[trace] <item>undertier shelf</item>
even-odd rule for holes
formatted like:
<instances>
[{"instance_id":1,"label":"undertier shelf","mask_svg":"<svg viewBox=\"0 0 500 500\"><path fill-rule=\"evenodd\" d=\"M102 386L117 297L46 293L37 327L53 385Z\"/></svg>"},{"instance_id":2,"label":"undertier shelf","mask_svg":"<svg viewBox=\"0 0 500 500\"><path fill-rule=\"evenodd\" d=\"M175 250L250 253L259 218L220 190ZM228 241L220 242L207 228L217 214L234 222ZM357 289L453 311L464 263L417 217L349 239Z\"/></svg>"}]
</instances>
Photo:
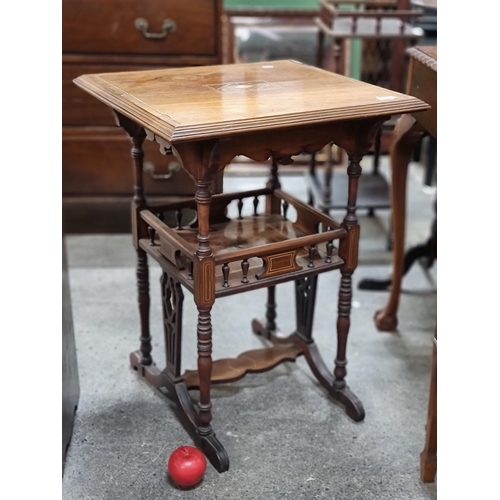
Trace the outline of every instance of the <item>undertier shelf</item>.
<instances>
[{"instance_id":1,"label":"undertier shelf","mask_svg":"<svg viewBox=\"0 0 500 500\"><path fill-rule=\"evenodd\" d=\"M346 237L346 232L338 222L280 190L270 191L262 190L231 195L221 195L215 202L217 218L210 223L209 241L215 267L215 296L220 297L268 286L317 274L341 267L344 262L338 255L338 249L334 241ZM194 264L198 242L198 229L196 219L187 225L178 224L175 228L169 227L161 221L158 214L153 214L154 207L140 212L141 216L149 225L150 239L140 239L140 246L161 264L167 273L174 275L189 291L194 291ZM227 217L227 205L236 200L241 207L243 198L251 196L255 198L266 193L269 201L279 201L273 205L281 208L280 213L257 213L258 202L252 201L255 208L254 215L243 216L240 209L238 216L232 219ZM288 205L292 205L296 216L294 221L287 217ZM182 221L182 213L178 213L178 221ZM183 209L193 209L185 203ZM160 207L162 212L168 208Z\"/></svg>"},{"instance_id":2,"label":"undertier shelf","mask_svg":"<svg viewBox=\"0 0 500 500\"><path fill-rule=\"evenodd\" d=\"M236 262L229 263L229 274L227 280L228 286L224 286L225 280L221 266L215 266L215 298L227 296L251 290L275 285L289 281L303 278L340 268L344 262L338 255L338 249L334 248L329 262L325 262L326 244L322 243L317 246L313 262L313 266L309 267L310 261L307 249L299 250L296 261L300 269L293 272L258 279L256 275L263 269L263 259L258 257L248 259L249 267L247 273L247 283L243 282L243 273L240 263ZM159 263L162 268L168 273L175 276L190 292L194 294L194 280L187 267L180 269L175 266L159 252L159 245L152 246L149 239L140 239L140 246Z\"/></svg>"}]
</instances>

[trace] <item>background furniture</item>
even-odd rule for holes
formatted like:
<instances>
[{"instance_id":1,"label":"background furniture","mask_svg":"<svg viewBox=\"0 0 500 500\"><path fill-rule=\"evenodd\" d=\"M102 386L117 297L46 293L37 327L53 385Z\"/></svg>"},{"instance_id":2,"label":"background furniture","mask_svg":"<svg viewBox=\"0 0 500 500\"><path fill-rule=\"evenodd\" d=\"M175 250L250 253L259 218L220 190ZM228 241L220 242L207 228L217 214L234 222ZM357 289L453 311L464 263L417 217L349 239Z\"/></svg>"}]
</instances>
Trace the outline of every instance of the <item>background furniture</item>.
<instances>
[{"instance_id":1,"label":"background furniture","mask_svg":"<svg viewBox=\"0 0 500 500\"><path fill-rule=\"evenodd\" d=\"M394 139L391 154L391 185L393 232L394 245L393 256L393 270L390 294L386 305L375 313L375 324L378 329L384 331L392 331L396 329L398 321L397 316L405 256L404 250L406 214L406 182L408 166L412 156L415 145L427 133L437 138L437 47L417 47L408 49L410 59L407 94L416 96L428 103L431 107L427 112L411 115L402 115L398 121L394 133Z\"/></svg>"},{"instance_id":2,"label":"background furniture","mask_svg":"<svg viewBox=\"0 0 500 500\"><path fill-rule=\"evenodd\" d=\"M423 13L419 10L402 10L399 2L389 0L353 1L348 3L331 0L320 0L320 16L314 20L319 28L318 39L317 66L334 72L351 76L372 84L400 92L404 91L406 76L406 64L405 51L407 47L414 44L424 31L411 25L414 20ZM389 192L387 181L379 172L379 156L389 150L391 134L395 119L390 119L381 129L374 143L372 175L363 175L360 181L358 208L366 208L372 216L375 209L390 208ZM344 174L334 175L333 165L342 161L340 156L335 160L329 147L328 153L324 177L317 174L315 157L311 161L309 174L307 177L310 203L314 203L324 211L346 207L345 189L346 178ZM352 53L356 53L356 47L359 51L359 66ZM331 42L325 45L325 40Z\"/></svg>"},{"instance_id":3,"label":"background furniture","mask_svg":"<svg viewBox=\"0 0 500 500\"><path fill-rule=\"evenodd\" d=\"M415 25L424 30L424 36L417 42L422 46L433 46L437 45L437 0L411 0L411 5L416 8L423 10L423 15L416 20ZM415 161L424 161L426 169L423 181L424 186L433 187L436 183L436 166L437 142L435 138L430 135L425 137L416 147L414 158ZM421 155L422 151L425 155L423 158Z\"/></svg>"},{"instance_id":4,"label":"background furniture","mask_svg":"<svg viewBox=\"0 0 500 500\"><path fill-rule=\"evenodd\" d=\"M377 103L375 96L395 96L391 92L292 61L102 75L84 75L74 80L76 84L98 99L112 107L120 124L131 137L135 177L133 221L133 240L137 253L138 302L141 321L140 349L131 354L131 364L149 383L158 388L166 387L176 404L183 423L217 470L224 473L229 467L228 454L212 428L211 384L237 380L249 372L267 371L280 363L304 355L314 375L332 398L344 406L347 414L357 422L364 418L364 407L346 384L346 347L349 330L353 272L357 266L359 227L355 212L358 179L361 173L360 162L379 124L393 114L427 109L427 104L410 96L400 96ZM340 144L349 156L349 201L344 220L339 223L281 190L277 173L278 165L291 163L291 157L303 151L311 154L333 140ZM212 361L212 337L211 310L216 299L257 289L268 288L267 312L265 321L253 320L253 330L270 341L272 346L263 350L246 352L234 359ZM155 206L146 201L143 192L143 143L146 138L159 144L162 151L173 150L183 167L196 179L197 189L194 199ZM318 273L340 269L341 279L338 299L337 350L333 372L326 367L313 340L312 327ZM262 162L272 157L271 175L265 188L245 192L211 195L210 185L214 177L224 169L238 153ZM153 362L149 318L149 287L148 254L163 268L161 286L167 357L166 369L160 371ZM182 287L192 293L198 310L197 336L198 370L181 373ZM295 281L297 320L296 330L286 338L278 335L276 324L275 286L286 281ZM176 213L177 223L172 227L164 223L164 212ZM253 207L253 215L244 218L241 211L246 198ZM188 210L198 213L191 223L183 223L183 211ZM196 408L189 394L188 389L199 389L199 401ZM230 205L236 205L237 216L230 219L227 212ZM265 211L259 212L259 197L265 197ZM331 92L337 85L347 92ZM298 104L290 111L291 100ZM292 206L297 220L292 221Z\"/></svg>"},{"instance_id":5,"label":"background furniture","mask_svg":"<svg viewBox=\"0 0 500 500\"><path fill-rule=\"evenodd\" d=\"M66 248L65 240L63 235L62 242L62 468L63 474L67 449L72 437L75 415L78 404L80 392L77 360L73 324L67 261Z\"/></svg>"},{"instance_id":6,"label":"background furniture","mask_svg":"<svg viewBox=\"0 0 500 500\"><path fill-rule=\"evenodd\" d=\"M224 10L224 39L225 43L224 58L224 63L245 62L256 62L248 58L248 53L244 54L245 59L241 59L241 55L237 42L236 29L243 27L249 29L270 28L277 30L283 28L288 31L295 26L300 29L305 26L313 27L313 18L319 13L318 0L224 0L223 4ZM279 59L279 42L273 44L274 54L265 55L265 60ZM307 64L312 63L300 57L300 53L295 53L294 58Z\"/></svg>"},{"instance_id":7,"label":"background furniture","mask_svg":"<svg viewBox=\"0 0 500 500\"><path fill-rule=\"evenodd\" d=\"M427 134L437 138L437 47L418 46L407 50L410 60L408 73L407 94L418 96L432 107L423 113L401 116L396 125L394 132L394 140L391 152L391 187L393 211L394 250L393 257L393 271L392 280L362 280L358 286L365 289L380 289L387 285L391 286L389 298L385 306L375 313L375 324L378 329L384 331L391 331L397 328L397 315L402 278L416 258L425 256L432 261L437 257L437 214L433 226L433 230L427 243L414 247L404 254L406 203L406 183L408 166L416 144ZM432 355L432 363L425 445L420 457L421 465L421 481L426 482L434 481L437 468L436 452L437 448L437 331L436 329Z\"/></svg>"},{"instance_id":8,"label":"background furniture","mask_svg":"<svg viewBox=\"0 0 500 500\"><path fill-rule=\"evenodd\" d=\"M224 22L224 63L256 62L258 60L270 60L285 59L291 55L297 60L309 64L314 64L314 51L309 51L308 35L314 28L313 18L318 14L317 8L313 9L255 8L241 8L225 9ZM238 42L238 32L245 30L250 38L258 33L267 35L280 33L281 39L266 40L262 48L254 47L254 53L249 53L248 42L244 48ZM253 41L252 46L258 46L257 42ZM283 39L287 40L283 44Z\"/></svg>"},{"instance_id":9,"label":"background furniture","mask_svg":"<svg viewBox=\"0 0 500 500\"><path fill-rule=\"evenodd\" d=\"M319 12L317 0L260 0L256 1L234 0L225 0L224 5L223 28L223 59L225 64L293 59L306 64L314 65L317 39L314 18ZM305 173L308 165L310 155L302 154L294 157L294 165L287 170L294 175ZM232 162L232 167L242 167L246 170L250 169L254 172L262 171L262 166L242 156L238 156ZM280 174L285 174L285 168L281 167Z\"/></svg>"},{"instance_id":10,"label":"background furniture","mask_svg":"<svg viewBox=\"0 0 500 500\"><path fill-rule=\"evenodd\" d=\"M81 74L126 71L152 68L215 64L222 63L221 34L222 0L191 0L184 2L172 0L62 0L62 35L62 157L63 211L67 232L130 232L130 200L133 178L127 166L129 159L127 149L128 139L121 129L117 127L111 112L107 107L73 85L72 80ZM148 194L154 197L192 195L196 186L172 155L165 157L148 143L145 185Z\"/></svg>"}]
</instances>

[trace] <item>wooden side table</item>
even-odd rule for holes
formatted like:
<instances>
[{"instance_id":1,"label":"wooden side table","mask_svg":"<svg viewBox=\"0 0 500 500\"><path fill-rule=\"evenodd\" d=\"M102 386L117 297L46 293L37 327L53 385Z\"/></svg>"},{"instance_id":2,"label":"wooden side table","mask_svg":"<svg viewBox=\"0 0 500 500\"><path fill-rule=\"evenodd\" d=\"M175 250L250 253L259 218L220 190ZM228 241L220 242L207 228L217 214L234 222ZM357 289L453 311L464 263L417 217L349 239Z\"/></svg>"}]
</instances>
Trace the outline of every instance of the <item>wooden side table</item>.
<instances>
[{"instance_id":1,"label":"wooden side table","mask_svg":"<svg viewBox=\"0 0 500 500\"><path fill-rule=\"evenodd\" d=\"M426 133L437 138L437 47L433 47L416 47L408 49L408 54L410 58L407 93L425 100L432 107L424 113L404 114L398 121L395 128L393 146L391 150L391 192L393 211L393 271L389 298L385 306L376 312L374 321L377 328L382 331L392 331L396 329L398 321L397 317L405 257L404 250L406 215L406 186L408 166L415 146Z\"/></svg>"},{"instance_id":2,"label":"wooden side table","mask_svg":"<svg viewBox=\"0 0 500 500\"><path fill-rule=\"evenodd\" d=\"M248 372L263 372L303 354L317 379L354 421L364 419L364 406L346 384L346 346L350 323L353 272L357 265L359 228L355 212L358 180L361 174L360 160L369 147L378 126L391 115L424 110L429 106L417 98L387 90L292 61L272 62L87 75L77 78L74 83L114 109L119 124L131 136L135 179L135 194L132 205L133 240L137 253L138 298L141 324L140 349L131 354L131 365L153 386L167 388L176 402L182 422L217 470L221 473L229 468L228 455L213 430L210 391L211 384L238 380ZM348 207L343 222L338 222L281 190L277 172L279 164L289 164L293 155L318 151L332 140L349 155ZM212 361L212 335L211 310L215 300L259 288L268 288L267 319L252 321L253 331L270 341L271 347L245 353L234 359ZM157 141L163 153L172 151L197 184L197 192L192 200L153 206L147 202L143 190L143 143L146 138ZM334 370L329 371L311 335L318 274L340 269L341 282L338 300L337 351ZM213 180L237 154L259 161L273 159L269 182L261 189L236 193L211 194L210 187ZM149 286L147 254L158 261L163 271L161 283L167 359L165 369L161 370L153 363L149 319ZM181 349L183 288L192 293L198 310L197 342L198 370L181 373ZM275 285L295 280L297 329L286 338L276 335ZM171 228L161 220L172 210L176 215L177 224ZM237 204L239 216L232 220L226 216L229 203ZM189 389L199 389L199 402L195 407L189 394ZM251 203L254 214L246 217L241 214L244 203ZM288 205L295 207L296 219L291 221ZM192 221L185 222L189 210L196 214ZM265 197L265 210L259 210L259 199Z\"/></svg>"}]
</instances>

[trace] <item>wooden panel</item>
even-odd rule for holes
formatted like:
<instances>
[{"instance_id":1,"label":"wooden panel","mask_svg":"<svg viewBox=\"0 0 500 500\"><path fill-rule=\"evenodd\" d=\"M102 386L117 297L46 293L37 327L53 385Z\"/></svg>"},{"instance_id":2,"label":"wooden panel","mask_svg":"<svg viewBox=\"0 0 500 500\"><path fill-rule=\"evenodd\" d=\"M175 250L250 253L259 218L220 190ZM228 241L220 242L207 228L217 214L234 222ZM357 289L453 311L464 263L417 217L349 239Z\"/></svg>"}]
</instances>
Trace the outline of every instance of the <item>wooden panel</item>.
<instances>
[{"instance_id":1,"label":"wooden panel","mask_svg":"<svg viewBox=\"0 0 500 500\"><path fill-rule=\"evenodd\" d=\"M181 2L176 0L123 0L63 0L62 25L62 52L94 53L157 54L193 54L206 55L215 54L218 39L216 16L221 14L215 7L220 3L213 0L185 0ZM164 20L170 19L175 22L177 28L162 39L148 39L136 28L134 23L137 18L144 18L149 24L148 33L161 33Z\"/></svg>"},{"instance_id":2,"label":"wooden panel","mask_svg":"<svg viewBox=\"0 0 500 500\"><path fill-rule=\"evenodd\" d=\"M79 129L63 128L62 154L63 158L62 186L64 195L133 195L133 174L131 152L132 145L127 135L120 128L96 128ZM146 194L166 195L171 194L180 195L192 195L195 191L195 183L184 170L180 169L168 180L153 180L149 174L144 174L144 188ZM172 156L161 155L157 142L144 141L145 161L153 162L155 166L155 172L167 174L168 170L168 164L176 159Z\"/></svg>"}]
</instances>

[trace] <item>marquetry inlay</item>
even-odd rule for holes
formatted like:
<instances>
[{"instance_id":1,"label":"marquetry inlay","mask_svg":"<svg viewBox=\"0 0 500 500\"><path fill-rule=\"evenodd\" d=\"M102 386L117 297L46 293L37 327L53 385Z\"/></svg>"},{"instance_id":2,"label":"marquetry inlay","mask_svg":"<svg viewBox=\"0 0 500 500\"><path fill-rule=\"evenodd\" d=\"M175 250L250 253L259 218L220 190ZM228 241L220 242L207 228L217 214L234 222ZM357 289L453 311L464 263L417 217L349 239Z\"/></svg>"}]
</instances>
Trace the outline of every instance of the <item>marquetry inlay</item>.
<instances>
[{"instance_id":1,"label":"marquetry inlay","mask_svg":"<svg viewBox=\"0 0 500 500\"><path fill-rule=\"evenodd\" d=\"M360 226L358 225L349 229L348 234L346 238L340 240L339 251L340 257L344 260L345 264L345 268L348 270L353 270L357 267L358 259L358 247L360 232Z\"/></svg>"},{"instance_id":2,"label":"marquetry inlay","mask_svg":"<svg viewBox=\"0 0 500 500\"><path fill-rule=\"evenodd\" d=\"M263 261L263 269L256 274L256 278L260 279L265 277L274 276L302 269L303 268L296 263L297 250L294 250L278 254L262 257Z\"/></svg>"},{"instance_id":3,"label":"marquetry inlay","mask_svg":"<svg viewBox=\"0 0 500 500\"><path fill-rule=\"evenodd\" d=\"M213 258L207 258L200 261L196 260L194 261L196 282L195 287L194 296L196 304L200 307L205 306L211 306L215 300L215 264Z\"/></svg>"},{"instance_id":4,"label":"marquetry inlay","mask_svg":"<svg viewBox=\"0 0 500 500\"><path fill-rule=\"evenodd\" d=\"M208 87L222 93L242 93L251 91L272 90L283 88L282 86L277 83L264 81L258 81L250 82L240 82L218 85L205 85Z\"/></svg>"}]
</instances>

